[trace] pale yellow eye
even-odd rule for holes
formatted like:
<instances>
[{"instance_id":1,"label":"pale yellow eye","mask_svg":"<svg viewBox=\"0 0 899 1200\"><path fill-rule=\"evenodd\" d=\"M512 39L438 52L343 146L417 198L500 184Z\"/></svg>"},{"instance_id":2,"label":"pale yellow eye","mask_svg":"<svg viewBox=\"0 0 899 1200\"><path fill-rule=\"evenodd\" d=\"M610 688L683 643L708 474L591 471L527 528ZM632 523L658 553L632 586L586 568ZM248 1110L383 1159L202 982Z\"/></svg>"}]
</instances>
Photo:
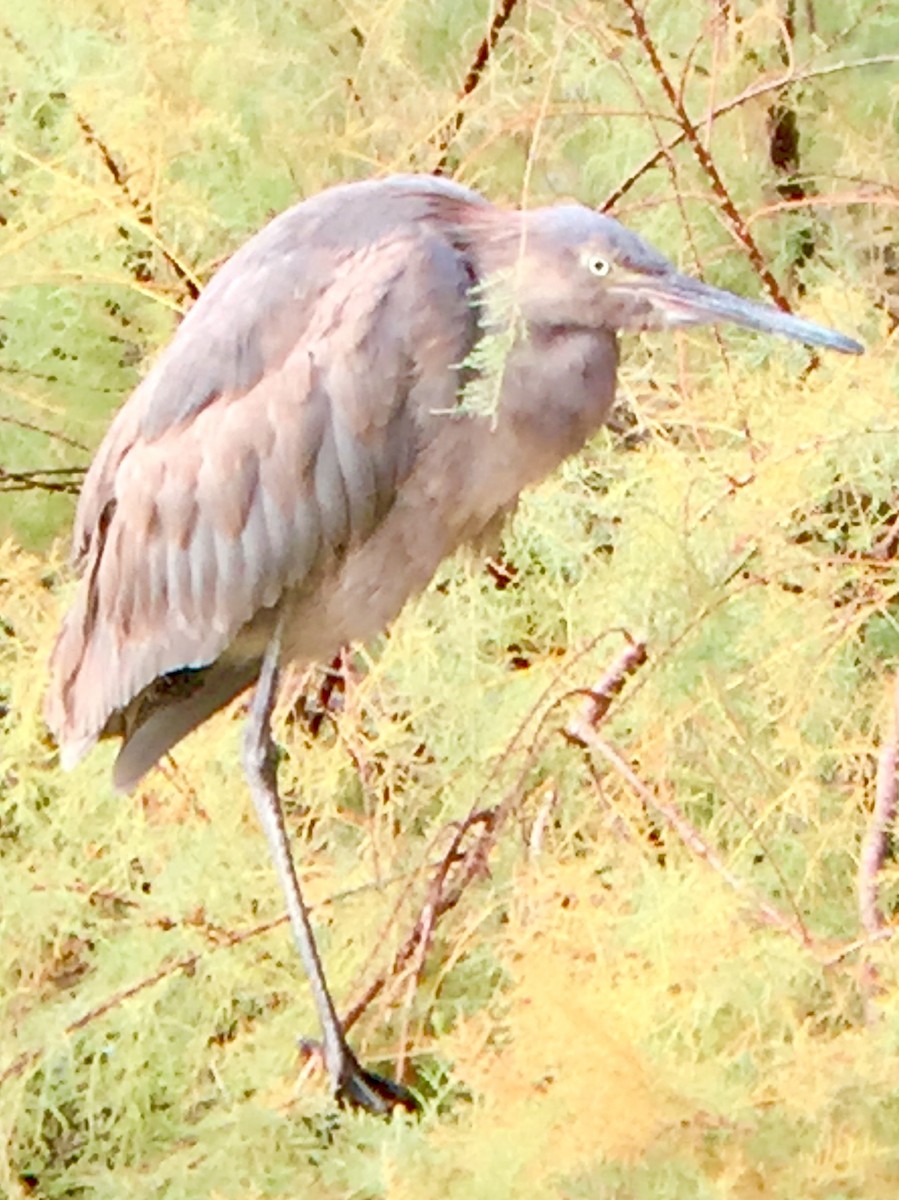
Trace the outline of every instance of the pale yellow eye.
<instances>
[{"instance_id":1,"label":"pale yellow eye","mask_svg":"<svg viewBox=\"0 0 899 1200\"><path fill-rule=\"evenodd\" d=\"M590 253L585 258L585 264L590 273L598 277L604 277L608 275L611 269L611 263L605 258L598 254Z\"/></svg>"}]
</instances>

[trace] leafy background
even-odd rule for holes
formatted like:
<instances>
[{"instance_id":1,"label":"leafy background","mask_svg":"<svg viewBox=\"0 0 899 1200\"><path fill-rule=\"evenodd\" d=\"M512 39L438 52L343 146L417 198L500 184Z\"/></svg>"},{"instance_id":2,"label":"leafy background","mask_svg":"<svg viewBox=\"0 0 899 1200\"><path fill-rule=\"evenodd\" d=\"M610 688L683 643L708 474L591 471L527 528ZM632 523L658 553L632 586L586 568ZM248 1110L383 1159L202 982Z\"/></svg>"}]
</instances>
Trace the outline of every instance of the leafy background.
<instances>
[{"instance_id":1,"label":"leafy background","mask_svg":"<svg viewBox=\"0 0 899 1200\"><path fill-rule=\"evenodd\" d=\"M865 876L878 913L859 916L859 870L875 797L888 802L896 737L896 405L897 9L894 1L774 3L425 2L321 3L38 0L5 13L0 42L0 533L0 713L0 840L4 885L0 979L0 1191L11 1196L448 1196L893 1198L899 1185L899 1001L894 930L899 875L893 858ZM347 655L338 686L295 677L282 705L283 787L331 978L365 1059L405 1073L424 1098L422 1118L387 1122L331 1110L323 1083L295 1048L315 1020L280 917L280 901L237 770L240 704L199 733L129 801L110 794L108 747L63 777L39 717L44 663L71 584L63 562L75 486L109 419L217 265L275 211L338 180L438 168L510 206L573 198L610 209L688 269L751 295L781 290L800 311L863 338L869 353L855 361L721 330L628 340L614 423L527 499L507 535L501 569L454 559L379 644ZM649 658L580 744L561 734L631 637L645 640ZM486 810L495 822L471 821L426 954L412 941L459 822Z\"/></svg>"}]
</instances>

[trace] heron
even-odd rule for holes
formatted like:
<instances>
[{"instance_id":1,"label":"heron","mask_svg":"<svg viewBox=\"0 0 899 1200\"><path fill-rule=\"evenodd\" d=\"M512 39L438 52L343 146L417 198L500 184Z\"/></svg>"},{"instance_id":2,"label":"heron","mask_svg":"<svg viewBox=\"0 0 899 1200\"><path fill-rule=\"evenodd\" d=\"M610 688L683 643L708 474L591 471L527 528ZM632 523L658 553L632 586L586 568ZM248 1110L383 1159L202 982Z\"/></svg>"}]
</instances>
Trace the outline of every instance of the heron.
<instances>
[{"instance_id":1,"label":"heron","mask_svg":"<svg viewBox=\"0 0 899 1200\"><path fill-rule=\"evenodd\" d=\"M80 580L52 651L45 715L68 768L104 736L122 740L112 773L115 789L128 791L187 734L252 686L241 760L315 1002L325 1065L337 1100L380 1114L417 1103L405 1086L364 1069L348 1043L325 977L295 866L278 790L271 718L284 666L328 661L344 646L380 634L458 546L483 543L515 508L519 495L580 449L603 424L615 396L620 333L726 322L852 355L864 350L852 337L681 274L664 255L609 216L570 202L527 210L498 208L475 191L441 177L406 175L334 186L283 212L245 243L213 277L156 362L115 416L87 472L74 520L72 559ZM491 374L495 403L485 408L466 399ZM503 346L499 362L476 352L492 338Z\"/></svg>"}]
</instances>

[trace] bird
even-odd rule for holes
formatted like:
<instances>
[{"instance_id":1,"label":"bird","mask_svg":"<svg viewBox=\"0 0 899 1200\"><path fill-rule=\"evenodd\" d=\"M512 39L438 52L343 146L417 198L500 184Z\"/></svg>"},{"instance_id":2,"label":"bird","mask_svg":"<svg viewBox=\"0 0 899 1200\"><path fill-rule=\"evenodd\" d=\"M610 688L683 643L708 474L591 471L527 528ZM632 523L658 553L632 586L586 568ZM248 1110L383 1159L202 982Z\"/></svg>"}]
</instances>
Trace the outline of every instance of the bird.
<instances>
[{"instance_id":1,"label":"bird","mask_svg":"<svg viewBox=\"0 0 899 1200\"><path fill-rule=\"evenodd\" d=\"M379 1114L418 1105L404 1085L364 1069L347 1041L330 992L295 867L278 790L271 717L284 667L331 660L343 646L379 635L458 547L485 544L514 509L520 494L581 448L605 421L615 396L620 333L726 322L852 355L864 347L849 336L681 274L662 253L609 216L573 202L528 209L505 209L446 177L403 175L336 185L285 210L246 242L213 276L161 355L115 416L86 474L74 519L72 561L80 578L51 655L44 713L66 769L103 737L120 738L112 783L126 793L188 733L252 686L241 761L289 914L291 932L310 983L321 1029L323 1057L337 1101Z\"/></svg>"}]
</instances>

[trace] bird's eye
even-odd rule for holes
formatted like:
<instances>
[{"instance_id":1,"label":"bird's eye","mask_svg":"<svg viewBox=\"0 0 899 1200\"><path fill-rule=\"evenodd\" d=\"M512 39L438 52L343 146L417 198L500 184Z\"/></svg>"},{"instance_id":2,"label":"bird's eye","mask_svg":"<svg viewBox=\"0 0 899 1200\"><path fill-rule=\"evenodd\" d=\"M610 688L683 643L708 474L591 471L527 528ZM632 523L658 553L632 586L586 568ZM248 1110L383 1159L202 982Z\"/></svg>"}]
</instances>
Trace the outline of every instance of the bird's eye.
<instances>
[{"instance_id":1,"label":"bird's eye","mask_svg":"<svg viewBox=\"0 0 899 1200\"><path fill-rule=\"evenodd\" d=\"M611 263L605 258L597 254L588 254L585 259L585 264L587 268L593 276L602 277L608 275L611 269Z\"/></svg>"}]
</instances>

